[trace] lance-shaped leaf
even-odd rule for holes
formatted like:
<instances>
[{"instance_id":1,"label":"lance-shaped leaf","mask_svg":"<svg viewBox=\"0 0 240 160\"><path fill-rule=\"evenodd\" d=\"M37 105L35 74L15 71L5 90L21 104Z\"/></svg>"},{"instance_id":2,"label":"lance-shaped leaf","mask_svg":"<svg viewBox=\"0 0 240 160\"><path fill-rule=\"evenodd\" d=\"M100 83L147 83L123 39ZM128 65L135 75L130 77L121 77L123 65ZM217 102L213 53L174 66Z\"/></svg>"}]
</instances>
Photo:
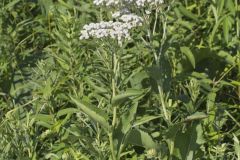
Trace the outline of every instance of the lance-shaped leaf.
<instances>
[{"instance_id":1,"label":"lance-shaped leaf","mask_svg":"<svg viewBox=\"0 0 240 160\"><path fill-rule=\"evenodd\" d=\"M114 129L113 134L115 149L115 150L119 152L116 154L120 155L122 150L124 146L124 140L128 132L131 130L133 122L134 121L137 110L138 103L136 103L132 105L132 107L123 114L122 115L120 119L120 123L118 125L116 129Z\"/></svg>"},{"instance_id":2,"label":"lance-shaped leaf","mask_svg":"<svg viewBox=\"0 0 240 160\"><path fill-rule=\"evenodd\" d=\"M142 90L132 89L128 89L127 91L121 94L117 95L112 98L112 104L115 105L119 105L126 101L127 99L135 97L138 97L148 92L149 90L150 89L146 90L147 89Z\"/></svg>"},{"instance_id":3,"label":"lance-shaped leaf","mask_svg":"<svg viewBox=\"0 0 240 160\"><path fill-rule=\"evenodd\" d=\"M79 110L75 108L65 108L67 109L63 109L59 111L58 110L57 117L58 117L69 114L71 114L79 112Z\"/></svg>"},{"instance_id":4,"label":"lance-shaped leaf","mask_svg":"<svg viewBox=\"0 0 240 160\"><path fill-rule=\"evenodd\" d=\"M98 93L103 93L104 94L109 92L104 88L96 85L90 78L86 77L83 79Z\"/></svg>"},{"instance_id":5,"label":"lance-shaped leaf","mask_svg":"<svg viewBox=\"0 0 240 160\"><path fill-rule=\"evenodd\" d=\"M187 122L195 120L199 120L204 119L208 117L209 116L202 112L197 112L187 117L184 121L185 122Z\"/></svg>"},{"instance_id":6,"label":"lance-shaped leaf","mask_svg":"<svg viewBox=\"0 0 240 160\"><path fill-rule=\"evenodd\" d=\"M138 126L149 122L150 121L154 120L163 116L152 116L148 115L150 116L145 116L138 120L137 119L133 126L136 127L134 126Z\"/></svg>"},{"instance_id":7,"label":"lance-shaped leaf","mask_svg":"<svg viewBox=\"0 0 240 160\"><path fill-rule=\"evenodd\" d=\"M73 102L86 114L92 119L96 122L97 122L103 127L108 130L109 126L107 119L108 119L107 115L103 111L96 107L90 106L92 105L85 103L87 102L81 102L78 100L72 97L70 97Z\"/></svg>"},{"instance_id":8,"label":"lance-shaped leaf","mask_svg":"<svg viewBox=\"0 0 240 160\"><path fill-rule=\"evenodd\" d=\"M143 147L146 149L156 149L157 147L156 143L153 140L151 136L147 133L141 130L137 129L132 129L127 136L125 143L128 144L130 144Z\"/></svg>"},{"instance_id":9,"label":"lance-shaped leaf","mask_svg":"<svg viewBox=\"0 0 240 160\"><path fill-rule=\"evenodd\" d=\"M183 6L181 6L183 5L179 6L179 9L182 14L187 17L197 22L198 22L199 19L197 15L193 14L192 12L188 10Z\"/></svg>"},{"instance_id":10,"label":"lance-shaped leaf","mask_svg":"<svg viewBox=\"0 0 240 160\"><path fill-rule=\"evenodd\" d=\"M195 67L195 58L191 50L187 47L181 47L180 49L183 54L185 54L185 55L188 59L192 65L194 69Z\"/></svg>"}]
</instances>

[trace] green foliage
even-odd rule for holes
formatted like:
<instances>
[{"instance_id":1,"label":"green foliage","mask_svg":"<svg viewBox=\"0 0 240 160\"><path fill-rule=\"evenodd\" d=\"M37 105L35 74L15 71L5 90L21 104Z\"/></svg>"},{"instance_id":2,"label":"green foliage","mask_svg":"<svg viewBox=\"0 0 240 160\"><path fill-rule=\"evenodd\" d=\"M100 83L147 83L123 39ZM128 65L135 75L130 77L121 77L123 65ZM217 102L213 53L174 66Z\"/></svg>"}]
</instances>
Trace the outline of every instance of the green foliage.
<instances>
[{"instance_id":1,"label":"green foliage","mask_svg":"<svg viewBox=\"0 0 240 160\"><path fill-rule=\"evenodd\" d=\"M157 9L148 14L135 8L136 12L143 14L148 21L141 27L131 31L132 39L119 46L116 40L79 40L80 32L83 26L87 23L108 20L110 11L96 7L92 4L92 0L1 0L0 5L0 135L0 159L33 159L52 159L100 160L137 159L189 160L198 159L240 159L240 66L240 4L238 0L170 0Z\"/></svg>"}]
</instances>

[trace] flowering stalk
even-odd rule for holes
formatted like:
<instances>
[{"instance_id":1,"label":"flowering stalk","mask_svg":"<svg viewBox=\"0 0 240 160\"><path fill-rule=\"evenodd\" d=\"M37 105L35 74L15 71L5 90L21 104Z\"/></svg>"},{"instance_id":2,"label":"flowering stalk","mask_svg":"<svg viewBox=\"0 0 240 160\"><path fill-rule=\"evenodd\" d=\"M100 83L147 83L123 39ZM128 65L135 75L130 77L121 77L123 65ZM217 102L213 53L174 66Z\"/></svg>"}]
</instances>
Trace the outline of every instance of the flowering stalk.
<instances>
[{"instance_id":1,"label":"flowering stalk","mask_svg":"<svg viewBox=\"0 0 240 160\"><path fill-rule=\"evenodd\" d=\"M115 51L113 51L112 54L112 98L115 97L116 93L116 86L117 70L117 64L118 62ZM111 136L108 138L110 138L111 148L112 156L113 160L117 159L116 158L115 147L114 149L113 140L114 140L112 136L113 130L115 129L117 116L117 106L116 106L112 104L113 112L112 127Z\"/></svg>"},{"instance_id":2,"label":"flowering stalk","mask_svg":"<svg viewBox=\"0 0 240 160\"><path fill-rule=\"evenodd\" d=\"M143 25L145 19L130 11L133 8L140 9L144 9L148 8L155 9L163 3L163 0L94 0L93 2L95 5L110 8L116 9L116 12L112 13L112 18L115 20L109 21L102 21L98 23L94 23L86 24L81 32L80 40L85 40L94 38L101 39L116 39L121 49L123 50L122 45L124 41L131 39L130 31L135 28ZM111 128L108 133L110 145L111 150L112 158L114 160L120 159L120 154L123 148L123 146L120 147L120 151L115 151L114 145L113 132L116 127L117 119L117 105L114 105L111 101L113 112L112 114L113 116ZM118 54L117 56L115 49L112 52L112 72L111 83L112 93L111 98L116 96L118 73L120 66L119 61L120 59ZM166 108L164 104L164 100L162 90L160 85L159 87L159 91L163 108L165 119L168 119ZM158 61L159 59L157 54L155 54L155 60ZM155 26L153 31L154 33L157 24L157 20L154 25ZM158 8L157 12L159 12ZM151 35L151 33L148 34Z\"/></svg>"}]
</instances>

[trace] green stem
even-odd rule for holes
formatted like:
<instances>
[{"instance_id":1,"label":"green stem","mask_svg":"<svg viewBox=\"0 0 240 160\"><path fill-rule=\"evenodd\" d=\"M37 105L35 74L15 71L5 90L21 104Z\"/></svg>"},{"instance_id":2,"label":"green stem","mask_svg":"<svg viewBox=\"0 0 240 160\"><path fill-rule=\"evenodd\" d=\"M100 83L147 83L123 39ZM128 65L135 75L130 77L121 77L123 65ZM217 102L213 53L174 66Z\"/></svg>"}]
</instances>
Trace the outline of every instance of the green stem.
<instances>
[{"instance_id":1,"label":"green stem","mask_svg":"<svg viewBox=\"0 0 240 160\"><path fill-rule=\"evenodd\" d=\"M112 157L113 160L117 160L116 154L115 152L113 140L114 140L113 137L113 131L114 131L117 119L117 106L116 106L112 104L113 112L112 127L109 133L109 138L111 151ZM116 94L116 84L117 72L118 64L117 64L118 62L117 57L115 51L113 51L112 54L112 77L111 81L112 85L112 99Z\"/></svg>"},{"instance_id":2,"label":"green stem","mask_svg":"<svg viewBox=\"0 0 240 160\"><path fill-rule=\"evenodd\" d=\"M113 160L117 160L115 154L113 141L113 137L112 133L109 133L109 138L111 151L112 157Z\"/></svg>"},{"instance_id":3,"label":"green stem","mask_svg":"<svg viewBox=\"0 0 240 160\"><path fill-rule=\"evenodd\" d=\"M158 89L160 98L161 106L162 104L162 109L164 116L164 117L168 122L169 119L166 107L164 99L163 91L161 86L159 85L158 84Z\"/></svg>"}]
</instances>

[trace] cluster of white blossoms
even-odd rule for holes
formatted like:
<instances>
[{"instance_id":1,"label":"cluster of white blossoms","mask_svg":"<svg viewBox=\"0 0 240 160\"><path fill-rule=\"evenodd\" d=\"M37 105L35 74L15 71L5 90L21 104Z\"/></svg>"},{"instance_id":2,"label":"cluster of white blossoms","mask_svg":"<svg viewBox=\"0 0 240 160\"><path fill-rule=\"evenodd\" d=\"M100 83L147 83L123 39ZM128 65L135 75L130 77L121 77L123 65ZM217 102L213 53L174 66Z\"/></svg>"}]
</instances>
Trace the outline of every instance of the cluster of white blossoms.
<instances>
[{"instance_id":1,"label":"cluster of white blossoms","mask_svg":"<svg viewBox=\"0 0 240 160\"><path fill-rule=\"evenodd\" d=\"M135 27L143 25L142 24L142 18L137 16L137 15L130 14L128 15L123 15L119 17L119 21L120 20L122 21L115 22L111 21L105 22L95 23L91 23L84 26L82 32L81 30L81 34L80 39L99 38L105 38L109 37L115 39L117 39L119 42L126 38L129 39L130 37L129 30L130 30Z\"/></svg>"},{"instance_id":2,"label":"cluster of white blossoms","mask_svg":"<svg viewBox=\"0 0 240 160\"><path fill-rule=\"evenodd\" d=\"M80 39L99 38L107 38L109 37L113 39L117 39L120 44L121 44L124 39L130 39L130 30L136 27L142 26L143 22L143 18L135 14L131 13L129 9L128 8L130 4L135 5L138 7L144 7L144 5L149 5L156 4L154 5L162 4L164 0L95 0L92 2L96 5L103 6L115 7L113 8L120 10L118 11L113 13L112 16L116 21L117 22L109 21L110 22L91 23L84 26L82 32L81 30L81 34Z\"/></svg>"},{"instance_id":3,"label":"cluster of white blossoms","mask_svg":"<svg viewBox=\"0 0 240 160\"><path fill-rule=\"evenodd\" d=\"M143 7L147 5L158 5L163 4L163 0L95 0L92 2L96 5L101 6L99 5L104 6L113 6L125 4L133 4L137 6L138 7Z\"/></svg>"}]
</instances>

